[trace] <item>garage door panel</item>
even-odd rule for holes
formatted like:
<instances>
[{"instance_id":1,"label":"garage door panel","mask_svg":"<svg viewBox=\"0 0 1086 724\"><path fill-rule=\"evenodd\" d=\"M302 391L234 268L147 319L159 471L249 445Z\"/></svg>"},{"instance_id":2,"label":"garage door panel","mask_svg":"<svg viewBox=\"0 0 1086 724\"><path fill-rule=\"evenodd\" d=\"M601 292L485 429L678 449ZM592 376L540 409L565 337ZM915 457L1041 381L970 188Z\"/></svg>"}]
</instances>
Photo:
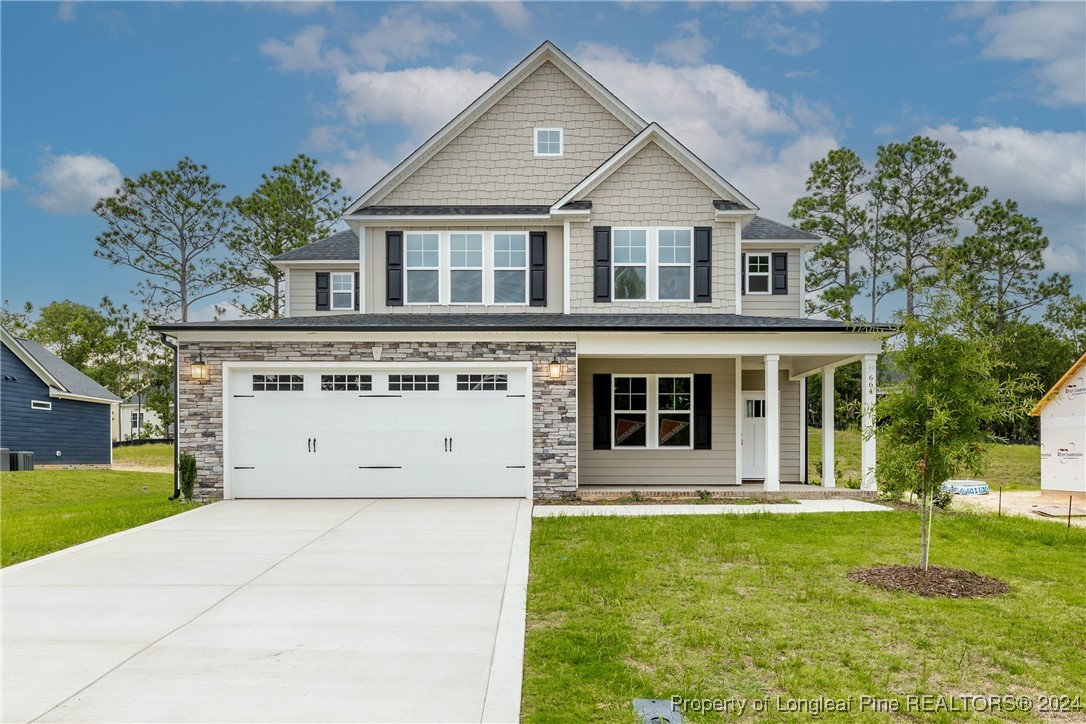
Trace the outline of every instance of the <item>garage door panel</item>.
<instances>
[{"instance_id":1,"label":"garage door panel","mask_svg":"<svg viewBox=\"0 0 1086 724\"><path fill-rule=\"evenodd\" d=\"M272 371L234 370L231 379L229 454L233 497L524 497L530 489L530 411L526 375L522 370L469 372L453 367L373 368L343 371L348 380L367 380L368 389L334 389L327 375L342 383L344 377L325 369L307 368L304 364ZM397 388L409 380L423 380L425 389L390 389L389 375L398 375ZM253 376L257 374L261 386L276 389L253 389Z\"/></svg>"}]
</instances>

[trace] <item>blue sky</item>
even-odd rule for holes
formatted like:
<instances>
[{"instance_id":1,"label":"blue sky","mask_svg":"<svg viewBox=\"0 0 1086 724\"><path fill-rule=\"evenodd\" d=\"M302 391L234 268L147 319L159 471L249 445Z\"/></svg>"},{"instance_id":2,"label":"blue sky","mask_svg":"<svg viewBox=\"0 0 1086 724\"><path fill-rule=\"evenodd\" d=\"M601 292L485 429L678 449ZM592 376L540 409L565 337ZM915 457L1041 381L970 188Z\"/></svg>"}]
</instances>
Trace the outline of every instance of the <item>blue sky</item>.
<instances>
[{"instance_id":1,"label":"blue sky","mask_svg":"<svg viewBox=\"0 0 1086 724\"><path fill-rule=\"evenodd\" d=\"M1024 212L1039 218L1053 244L1046 259L1051 269L1071 273L1076 293L1086 293L1086 16L1083 3L554 3L390 4L374 3L2 3L2 109L0 117L2 296L16 306L65 298L94 305L103 294L126 302L138 275L91 256L103 224L89 212L96 198L115 187L121 176L172 166L185 154L206 165L231 194L247 194L269 168L305 151L342 179L355 197L543 40L551 39L648 120L659 121L773 217L783 221L814 160L843 144L872 162L878 145L924 133L946 141L959 155L957 171L999 198L1017 198Z\"/></svg>"}]
</instances>

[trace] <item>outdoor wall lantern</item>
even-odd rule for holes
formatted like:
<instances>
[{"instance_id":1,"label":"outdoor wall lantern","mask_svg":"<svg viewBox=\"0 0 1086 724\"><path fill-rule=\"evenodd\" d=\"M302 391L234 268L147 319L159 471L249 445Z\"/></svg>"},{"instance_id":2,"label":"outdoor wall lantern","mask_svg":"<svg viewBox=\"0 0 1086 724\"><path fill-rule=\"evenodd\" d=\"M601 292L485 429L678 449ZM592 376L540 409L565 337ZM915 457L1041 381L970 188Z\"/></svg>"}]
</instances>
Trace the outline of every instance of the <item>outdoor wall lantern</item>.
<instances>
[{"instance_id":1,"label":"outdoor wall lantern","mask_svg":"<svg viewBox=\"0 0 1086 724\"><path fill-rule=\"evenodd\" d=\"M198 381L205 381L209 379L209 369L207 364L203 359L202 354L198 354L197 359L191 364L190 373L192 379Z\"/></svg>"},{"instance_id":2,"label":"outdoor wall lantern","mask_svg":"<svg viewBox=\"0 0 1086 724\"><path fill-rule=\"evenodd\" d=\"M549 378L553 380L557 380L561 378L562 372L562 364L556 357L548 364Z\"/></svg>"}]
</instances>

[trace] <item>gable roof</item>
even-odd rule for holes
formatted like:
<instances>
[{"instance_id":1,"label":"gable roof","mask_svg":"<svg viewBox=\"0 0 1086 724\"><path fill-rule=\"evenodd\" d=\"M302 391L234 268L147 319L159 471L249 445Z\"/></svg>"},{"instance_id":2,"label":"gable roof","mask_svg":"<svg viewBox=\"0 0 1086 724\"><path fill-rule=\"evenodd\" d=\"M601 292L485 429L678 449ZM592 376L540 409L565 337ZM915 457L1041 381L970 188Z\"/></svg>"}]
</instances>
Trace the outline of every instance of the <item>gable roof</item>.
<instances>
[{"instance_id":1,"label":"gable roof","mask_svg":"<svg viewBox=\"0 0 1086 724\"><path fill-rule=\"evenodd\" d=\"M1074 375L1078 370L1086 365L1086 353L1084 353L1050 389L1039 401L1029 413L1032 416L1038 416L1042 410L1047 404L1058 396L1061 389Z\"/></svg>"},{"instance_id":2,"label":"gable roof","mask_svg":"<svg viewBox=\"0 0 1086 724\"><path fill-rule=\"evenodd\" d=\"M650 143L655 143L712 190L723 196L735 197L741 205L735 210L753 213L757 211L758 207L715 171L679 142L658 123L654 122L648 125L632 139L560 199L552 205L552 211L559 209L571 202L581 201L581 197L588 194Z\"/></svg>"},{"instance_id":3,"label":"gable roof","mask_svg":"<svg viewBox=\"0 0 1086 724\"><path fill-rule=\"evenodd\" d=\"M357 261L359 257L359 236L354 230L347 230L298 248L293 249L273 257L272 262L308 261L315 260L336 260Z\"/></svg>"},{"instance_id":4,"label":"gable roof","mask_svg":"<svg viewBox=\"0 0 1086 724\"><path fill-rule=\"evenodd\" d=\"M624 103L549 41L544 42L508 72L470 105L437 132L348 207L344 215L349 216L383 198L404 179L446 146L464 129L491 108L523 80L546 62L551 62L632 131L640 132L647 123Z\"/></svg>"},{"instance_id":5,"label":"gable roof","mask_svg":"<svg viewBox=\"0 0 1086 724\"><path fill-rule=\"evenodd\" d=\"M105 403L120 402L120 398L36 342L15 337L4 328L0 328L2 342L47 385L52 388L50 396L69 397L84 401Z\"/></svg>"},{"instance_id":6,"label":"gable roof","mask_svg":"<svg viewBox=\"0 0 1086 724\"><path fill-rule=\"evenodd\" d=\"M742 236L743 240L802 240L818 241L822 239L816 234L810 233L767 218L758 216L751 220L743 229Z\"/></svg>"}]
</instances>

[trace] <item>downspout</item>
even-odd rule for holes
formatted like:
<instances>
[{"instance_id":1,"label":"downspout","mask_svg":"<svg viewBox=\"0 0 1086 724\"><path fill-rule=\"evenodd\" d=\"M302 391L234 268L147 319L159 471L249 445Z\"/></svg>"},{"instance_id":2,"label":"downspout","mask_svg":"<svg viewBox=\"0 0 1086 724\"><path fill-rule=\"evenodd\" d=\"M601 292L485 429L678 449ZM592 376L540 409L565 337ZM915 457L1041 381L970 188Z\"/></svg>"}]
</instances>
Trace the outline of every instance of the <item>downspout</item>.
<instances>
[{"instance_id":1,"label":"downspout","mask_svg":"<svg viewBox=\"0 0 1086 724\"><path fill-rule=\"evenodd\" d=\"M173 424L174 428L173 440L174 448L174 492L167 500L177 500L181 494L179 475L179 347L170 341L165 333L159 333L161 342L172 349L174 354L174 420Z\"/></svg>"}]
</instances>

